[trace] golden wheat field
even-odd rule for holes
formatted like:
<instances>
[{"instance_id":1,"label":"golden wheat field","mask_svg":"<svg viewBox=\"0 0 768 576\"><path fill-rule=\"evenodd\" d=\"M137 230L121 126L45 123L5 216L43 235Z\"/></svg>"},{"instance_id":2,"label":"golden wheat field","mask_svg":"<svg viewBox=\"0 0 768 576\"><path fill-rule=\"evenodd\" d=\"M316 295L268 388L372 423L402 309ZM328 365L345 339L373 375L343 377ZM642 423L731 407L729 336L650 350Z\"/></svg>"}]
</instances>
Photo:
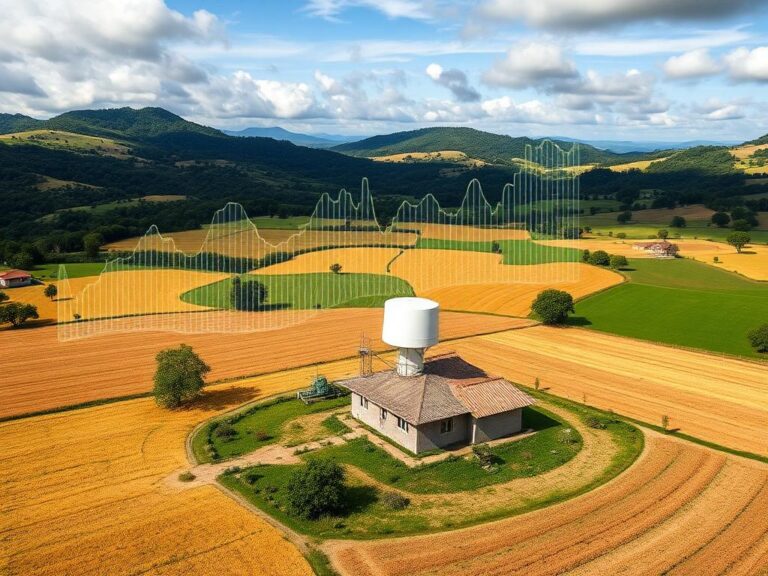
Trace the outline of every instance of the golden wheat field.
<instances>
[{"instance_id":1,"label":"golden wheat field","mask_svg":"<svg viewBox=\"0 0 768 576\"><path fill-rule=\"evenodd\" d=\"M754 244L750 244L743 249L742 253L738 253L733 247L725 245L725 250L712 249L708 251L704 250L691 254L685 254L691 258L724 270L735 272L755 280L768 281L768 246ZM720 262L713 262L716 256Z\"/></svg>"},{"instance_id":2,"label":"golden wheat field","mask_svg":"<svg viewBox=\"0 0 768 576\"><path fill-rule=\"evenodd\" d=\"M530 235L527 230L514 228L487 228L461 225L441 224L432 224L404 223L399 226L406 228L420 229L422 238L451 240L462 241L470 241L487 242L505 240L520 240L529 239Z\"/></svg>"},{"instance_id":3,"label":"golden wheat field","mask_svg":"<svg viewBox=\"0 0 768 576\"><path fill-rule=\"evenodd\" d=\"M642 171L646 169L655 162L659 162L667 159L665 158L661 158L653 160L644 160L609 166L609 169L615 172L626 172L630 170L640 170Z\"/></svg>"},{"instance_id":4,"label":"golden wheat field","mask_svg":"<svg viewBox=\"0 0 768 576\"><path fill-rule=\"evenodd\" d=\"M543 389L560 396L606 409L652 424L661 425L662 416L669 416L670 427L690 435L734 449L768 455L768 364L685 350L581 329L536 326L522 330L489 335L455 343L454 348L468 360L516 382L531 386L538 377Z\"/></svg>"},{"instance_id":5,"label":"golden wheat field","mask_svg":"<svg viewBox=\"0 0 768 576\"><path fill-rule=\"evenodd\" d=\"M0 417L117 396L146 392L151 389L157 351L184 343L190 344L212 368L208 381L269 372L357 355L361 334L365 333L377 349L383 348L380 340L382 309L316 310L307 322L276 330L241 334L237 333L180 334L156 331L140 332L133 331L135 319L127 318L107 322L110 329L119 331L122 323L126 331L63 342L58 342L56 326L49 326L27 330L8 330L0 332L0 351L4 376L0 383ZM446 312L441 315L440 335L443 340L530 325L528 320ZM209 322L215 326L226 325L219 312L211 312ZM99 322L88 322L81 325L96 328ZM182 314L185 319L202 315Z\"/></svg>"},{"instance_id":6,"label":"golden wheat field","mask_svg":"<svg viewBox=\"0 0 768 576\"><path fill-rule=\"evenodd\" d=\"M2 521L0 529L5 574L66 575L204 574L311 575L312 571L296 549L278 531L210 485L177 492L163 482L170 475L186 469L185 438L196 424L219 412L257 398L283 392L306 384L316 371L311 367L209 388L201 400L187 410L169 411L156 407L152 399L142 399L0 424L3 439L2 494ZM322 368L331 377L339 377L357 369L356 362L346 361Z\"/></svg>"},{"instance_id":7,"label":"golden wheat field","mask_svg":"<svg viewBox=\"0 0 768 576\"><path fill-rule=\"evenodd\" d=\"M640 460L617 479L579 498L517 517L454 532L385 541L350 542L346 541L329 542L324 548L343 576L388 576L481 574L486 575L631 574L635 575L758 574L768 565L768 516L764 513L768 500L768 467L654 435Z\"/></svg>"},{"instance_id":8,"label":"golden wheat field","mask_svg":"<svg viewBox=\"0 0 768 576\"><path fill-rule=\"evenodd\" d=\"M338 248L327 250L312 252L300 255L288 261L257 270L259 274L292 274L328 272L331 265L337 263L342 264L342 273L360 273L387 274L387 265L400 254L401 249L393 248Z\"/></svg>"}]
</instances>

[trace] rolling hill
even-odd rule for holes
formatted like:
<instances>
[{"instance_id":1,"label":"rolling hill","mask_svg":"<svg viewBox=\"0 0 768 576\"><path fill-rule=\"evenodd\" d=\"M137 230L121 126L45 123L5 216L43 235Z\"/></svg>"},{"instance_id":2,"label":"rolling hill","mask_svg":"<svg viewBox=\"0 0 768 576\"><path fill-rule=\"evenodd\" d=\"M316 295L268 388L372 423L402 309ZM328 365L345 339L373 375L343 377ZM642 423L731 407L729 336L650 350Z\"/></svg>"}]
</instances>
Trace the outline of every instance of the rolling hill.
<instances>
[{"instance_id":1,"label":"rolling hill","mask_svg":"<svg viewBox=\"0 0 768 576\"><path fill-rule=\"evenodd\" d=\"M543 139L536 140L526 137L515 137L490 133L466 127L435 127L372 137L356 142L334 146L332 150L356 157L377 157L411 153L416 152L423 153L447 151L459 151L470 157L492 164L503 165L513 164L515 159L524 159L526 145L538 145ZM648 155L641 153L618 154L586 144L580 144L581 164L600 164L607 165L645 159ZM560 140L551 140L564 149L570 149L573 143Z\"/></svg>"},{"instance_id":2,"label":"rolling hill","mask_svg":"<svg viewBox=\"0 0 768 576\"><path fill-rule=\"evenodd\" d=\"M226 135L241 137L254 137L269 138L291 142L295 145L318 148L328 148L356 140L356 138L352 137L333 135L312 135L294 132L286 130L280 127L251 127L236 131L228 130L222 130Z\"/></svg>"}]
</instances>

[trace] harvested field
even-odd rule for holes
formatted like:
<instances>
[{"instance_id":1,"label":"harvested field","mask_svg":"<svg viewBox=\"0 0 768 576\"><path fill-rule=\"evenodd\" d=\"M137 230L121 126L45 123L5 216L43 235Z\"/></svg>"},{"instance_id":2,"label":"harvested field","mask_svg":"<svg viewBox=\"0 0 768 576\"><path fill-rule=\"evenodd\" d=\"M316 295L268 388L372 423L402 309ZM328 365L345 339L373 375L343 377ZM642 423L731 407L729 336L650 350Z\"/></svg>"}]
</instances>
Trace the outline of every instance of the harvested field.
<instances>
[{"instance_id":1,"label":"harvested field","mask_svg":"<svg viewBox=\"0 0 768 576\"><path fill-rule=\"evenodd\" d=\"M691 254L684 254L694 259L721 269L738 273L744 276L755 280L768 281L768 246L751 244L744 248L741 254L737 253L735 249L728 245L716 245L724 249L712 249ZM719 263L714 263L714 256L718 257Z\"/></svg>"},{"instance_id":2,"label":"harvested field","mask_svg":"<svg viewBox=\"0 0 768 576\"><path fill-rule=\"evenodd\" d=\"M45 285L32 285L28 286L20 287L4 290L9 297L11 302L17 302L31 304L37 307L39 316L39 320L35 321L30 320L28 325L38 325L54 323L57 321L57 302L50 299L44 295ZM10 326L2 326L0 330L9 330ZM96 280L93 277L89 280Z\"/></svg>"},{"instance_id":3,"label":"harvested field","mask_svg":"<svg viewBox=\"0 0 768 576\"><path fill-rule=\"evenodd\" d=\"M654 258L643 250L634 250L633 245L639 243L647 242L651 240L640 240L596 238L574 240L552 240L534 241L538 244L560 247L570 247L582 250L586 249L592 251L603 250L611 254L619 254L631 258ZM709 257L716 255L727 254L736 251L732 247L724 243L701 240L673 239L669 238L670 242L678 245L681 256L688 257L700 256Z\"/></svg>"},{"instance_id":4,"label":"harvested field","mask_svg":"<svg viewBox=\"0 0 768 576\"><path fill-rule=\"evenodd\" d=\"M230 226L213 226L203 229L170 233L162 236L157 234L123 240L107 245L106 249L111 251L154 250L165 252L180 250L189 255L199 252L208 252L237 257L260 258L274 252L292 252L326 246L383 245L411 246L416 244L418 236L412 233L398 232L309 230L264 228L258 230L246 223L237 222Z\"/></svg>"},{"instance_id":5,"label":"harvested field","mask_svg":"<svg viewBox=\"0 0 768 576\"><path fill-rule=\"evenodd\" d=\"M758 151L768 149L768 144L760 144L758 145L744 145L732 148L730 151L733 156L738 160L744 160L748 158Z\"/></svg>"},{"instance_id":6,"label":"harvested field","mask_svg":"<svg viewBox=\"0 0 768 576\"><path fill-rule=\"evenodd\" d=\"M187 410L169 411L158 408L150 398L0 424L3 441L1 551L0 561L8 574L65 575L208 574L215 565L215 574L312 575L312 571L296 549L275 529L210 485L178 492L164 483L164 479L187 468L185 437L197 423L217 413L256 398L284 392L310 380L316 369L312 367L210 388L199 402ZM357 368L354 361L323 368L332 377Z\"/></svg>"},{"instance_id":7,"label":"harvested field","mask_svg":"<svg viewBox=\"0 0 768 576\"><path fill-rule=\"evenodd\" d=\"M275 274L292 274L328 272L331 265L335 263L342 264L342 273L359 273L386 274L387 266L402 250L394 248L339 248L302 254L291 260L257 270L258 274L270 275Z\"/></svg>"},{"instance_id":8,"label":"harvested field","mask_svg":"<svg viewBox=\"0 0 768 576\"><path fill-rule=\"evenodd\" d=\"M406 251L391 264L391 273L407 281L420 296L438 288L454 288L462 285L518 283L546 285L564 283L570 283L575 287L584 276L589 282L594 284L594 278L599 278L598 284L603 288L621 282L622 278L619 274L603 269L595 271L594 267L575 262L560 262L544 264L518 265L504 265L500 255L491 253L469 252L458 250L420 249Z\"/></svg>"},{"instance_id":9,"label":"harvested field","mask_svg":"<svg viewBox=\"0 0 768 576\"><path fill-rule=\"evenodd\" d=\"M6 376L0 384L0 417L41 410L99 399L145 392L151 389L156 353L162 349L184 343L191 345L212 368L208 381L266 372L356 355L362 332L373 338L373 345L379 350L382 309L313 310L313 317L304 323L279 330L242 334L181 334L162 332L133 332L135 319L129 318L108 321L111 329L119 329L122 322L128 332L98 336L66 342L58 342L56 327L3 331L0 335L0 367ZM441 339L448 339L530 325L528 320L453 313L444 313L441 317ZM210 322L218 325L229 320L220 317L223 313L179 314L184 318L208 317ZM81 325L96 327L100 322L88 322ZM296 386L308 384L300 381Z\"/></svg>"},{"instance_id":10,"label":"harvested field","mask_svg":"<svg viewBox=\"0 0 768 576\"><path fill-rule=\"evenodd\" d=\"M453 347L469 361L516 382L531 385L539 377L542 388L557 395L619 413L651 424L660 425L662 416L668 415L671 429L734 449L768 456L768 377L768 364L741 360L685 350L581 329L535 326L528 329L479 337L456 343Z\"/></svg>"},{"instance_id":11,"label":"harvested field","mask_svg":"<svg viewBox=\"0 0 768 576\"><path fill-rule=\"evenodd\" d=\"M611 170L615 172L626 172L634 169L643 171L647 169L650 165L656 162L660 162L666 160L666 157L652 160L644 160L614 165L607 167Z\"/></svg>"},{"instance_id":12,"label":"harvested field","mask_svg":"<svg viewBox=\"0 0 768 576\"><path fill-rule=\"evenodd\" d=\"M611 574L719 574L729 569L730 573L755 574L767 565L768 517L763 513L768 494L768 467L654 435L643 458L618 479L584 496L539 511L472 528L442 534L385 541L349 542L329 542L324 547L342 576L378 576L486 574L500 575Z\"/></svg>"}]
</instances>

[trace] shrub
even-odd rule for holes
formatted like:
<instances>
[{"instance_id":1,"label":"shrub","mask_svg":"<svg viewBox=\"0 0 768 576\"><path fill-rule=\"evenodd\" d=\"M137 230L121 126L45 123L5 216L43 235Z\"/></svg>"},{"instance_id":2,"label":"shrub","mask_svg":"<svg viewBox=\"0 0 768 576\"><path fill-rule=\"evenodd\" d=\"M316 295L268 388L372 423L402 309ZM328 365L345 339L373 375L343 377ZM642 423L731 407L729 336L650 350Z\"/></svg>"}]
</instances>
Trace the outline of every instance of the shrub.
<instances>
[{"instance_id":1,"label":"shrub","mask_svg":"<svg viewBox=\"0 0 768 576\"><path fill-rule=\"evenodd\" d=\"M268 296L268 290L266 285L257 281L250 281L242 282L239 278L235 278L232 282L230 297L230 302L233 309L245 311L253 311L263 308Z\"/></svg>"},{"instance_id":2,"label":"shrub","mask_svg":"<svg viewBox=\"0 0 768 576\"><path fill-rule=\"evenodd\" d=\"M607 425L606 425L605 421L595 416L588 416L585 421L586 425L591 428L598 429L606 429Z\"/></svg>"},{"instance_id":3,"label":"shrub","mask_svg":"<svg viewBox=\"0 0 768 576\"><path fill-rule=\"evenodd\" d=\"M216 426L213 432L216 437L225 440L231 440L238 436L237 430L228 422L223 422Z\"/></svg>"},{"instance_id":4,"label":"shrub","mask_svg":"<svg viewBox=\"0 0 768 576\"><path fill-rule=\"evenodd\" d=\"M254 435L256 440L260 442L263 442L268 440L272 437L265 431L263 430L259 430L254 433Z\"/></svg>"},{"instance_id":5,"label":"shrub","mask_svg":"<svg viewBox=\"0 0 768 576\"><path fill-rule=\"evenodd\" d=\"M335 274L340 274L342 270L342 265L338 263L333 263L329 268L329 270Z\"/></svg>"},{"instance_id":6,"label":"shrub","mask_svg":"<svg viewBox=\"0 0 768 576\"><path fill-rule=\"evenodd\" d=\"M563 444L570 445L577 443L578 440L572 428L566 428L561 430L559 436L559 442Z\"/></svg>"},{"instance_id":7,"label":"shrub","mask_svg":"<svg viewBox=\"0 0 768 576\"><path fill-rule=\"evenodd\" d=\"M473 454L478 462L482 467L489 467L493 465L496 459L496 458L488 444L482 443L484 444L477 444L472 447Z\"/></svg>"},{"instance_id":8,"label":"shrub","mask_svg":"<svg viewBox=\"0 0 768 576\"><path fill-rule=\"evenodd\" d=\"M734 231L747 232L751 230L752 226L747 220L743 219L733 221L731 226Z\"/></svg>"},{"instance_id":9,"label":"shrub","mask_svg":"<svg viewBox=\"0 0 768 576\"><path fill-rule=\"evenodd\" d=\"M402 510L408 507L410 503L410 499L397 492L386 492L381 496L381 501L383 505L392 510Z\"/></svg>"},{"instance_id":10,"label":"shrub","mask_svg":"<svg viewBox=\"0 0 768 576\"><path fill-rule=\"evenodd\" d=\"M711 220L712 223L721 228L727 226L731 219L727 213L723 212L717 212L712 215Z\"/></svg>"},{"instance_id":11,"label":"shrub","mask_svg":"<svg viewBox=\"0 0 768 576\"><path fill-rule=\"evenodd\" d=\"M606 251L602 250L597 250L590 255L589 263L593 265L608 266L610 262L610 256Z\"/></svg>"},{"instance_id":12,"label":"shrub","mask_svg":"<svg viewBox=\"0 0 768 576\"><path fill-rule=\"evenodd\" d=\"M752 346L760 353L768 353L768 323L765 323L748 334L748 338Z\"/></svg>"},{"instance_id":13,"label":"shrub","mask_svg":"<svg viewBox=\"0 0 768 576\"><path fill-rule=\"evenodd\" d=\"M178 477L178 480L182 482L190 482L196 479L196 476L190 471L186 471L181 473L180 473Z\"/></svg>"},{"instance_id":14,"label":"shrub","mask_svg":"<svg viewBox=\"0 0 768 576\"><path fill-rule=\"evenodd\" d=\"M616 234L616 237L620 239L626 239L627 235L627 234L623 232L620 232Z\"/></svg>"},{"instance_id":15,"label":"shrub","mask_svg":"<svg viewBox=\"0 0 768 576\"><path fill-rule=\"evenodd\" d=\"M563 324L567 318L568 314L574 312L573 300L572 296L567 292L554 289L548 289L539 293L537 297L532 304L532 310L541 320L545 324Z\"/></svg>"},{"instance_id":16,"label":"shrub","mask_svg":"<svg viewBox=\"0 0 768 576\"><path fill-rule=\"evenodd\" d=\"M673 217L670 223L670 227L679 228L683 228L687 226L687 222L685 218L681 216L678 215Z\"/></svg>"},{"instance_id":17,"label":"shrub","mask_svg":"<svg viewBox=\"0 0 768 576\"><path fill-rule=\"evenodd\" d=\"M611 268L616 269L628 266L628 262L626 257L622 255L611 255L609 262Z\"/></svg>"},{"instance_id":18,"label":"shrub","mask_svg":"<svg viewBox=\"0 0 768 576\"><path fill-rule=\"evenodd\" d=\"M618 214L617 219L617 221L621 224L625 224L631 220L632 216L632 212L627 210L622 212Z\"/></svg>"},{"instance_id":19,"label":"shrub","mask_svg":"<svg viewBox=\"0 0 768 576\"><path fill-rule=\"evenodd\" d=\"M587 248L582 251L581 261L587 264L590 260L590 252Z\"/></svg>"},{"instance_id":20,"label":"shrub","mask_svg":"<svg viewBox=\"0 0 768 576\"><path fill-rule=\"evenodd\" d=\"M4 302L10 299L10 298L5 292L1 291L0 292L0 303Z\"/></svg>"},{"instance_id":21,"label":"shrub","mask_svg":"<svg viewBox=\"0 0 768 576\"><path fill-rule=\"evenodd\" d=\"M667 239L669 235L669 233L666 229L662 229L657 232L657 237L660 239Z\"/></svg>"},{"instance_id":22,"label":"shrub","mask_svg":"<svg viewBox=\"0 0 768 576\"><path fill-rule=\"evenodd\" d=\"M308 519L314 519L341 511L346 490L344 469L331 459L312 459L304 466L295 471L290 478L287 485L287 498L290 511L297 516Z\"/></svg>"}]
</instances>

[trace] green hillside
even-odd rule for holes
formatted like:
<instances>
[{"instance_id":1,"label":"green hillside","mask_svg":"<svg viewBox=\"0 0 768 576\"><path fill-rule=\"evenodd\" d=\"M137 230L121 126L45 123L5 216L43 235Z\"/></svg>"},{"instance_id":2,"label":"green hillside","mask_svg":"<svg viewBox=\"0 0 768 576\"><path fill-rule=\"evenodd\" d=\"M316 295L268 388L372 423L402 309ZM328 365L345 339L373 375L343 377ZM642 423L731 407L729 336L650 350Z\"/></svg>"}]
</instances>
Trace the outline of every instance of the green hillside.
<instances>
[{"instance_id":1,"label":"green hillside","mask_svg":"<svg viewBox=\"0 0 768 576\"><path fill-rule=\"evenodd\" d=\"M0 134L7 134L37 129L45 122L20 114L10 114L0 113Z\"/></svg>"},{"instance_id":2,"label":"green hillside","mask_svg":"<svg viewBox=\"0 0 768 576\"><path fill-rule=\"evenodd\" d=\"M728 175L738 172L734 167L734 158L727 147L711 146L698 146L689 149L674 153L665 160L650 164L645 170L650 173L692 172L713 175Z\"/></svg>"},{"instance_id":3,"label":"green hillside","mask_svg":"<svg viewBox=\"0 0 768 576\"><path fill-rule=\"evenodd\" d=\"M364 157L384 156L416 152L436 152L448 150L462 151L470 157L494 164L510 164L514 158L520 159L524 158L526 145L538 145L543 141L524 137L515 137L490 133L466 127L435 127L372 137L357 142L335 146L332 150L353 156ZM601 150L586 144L579 144L581 164L607 164L628 162L645 158L645 154L632 153L626 154L618 154ZM566 151L574 145L570 142L551 140Z\"/></svg>"}]
</instances>

